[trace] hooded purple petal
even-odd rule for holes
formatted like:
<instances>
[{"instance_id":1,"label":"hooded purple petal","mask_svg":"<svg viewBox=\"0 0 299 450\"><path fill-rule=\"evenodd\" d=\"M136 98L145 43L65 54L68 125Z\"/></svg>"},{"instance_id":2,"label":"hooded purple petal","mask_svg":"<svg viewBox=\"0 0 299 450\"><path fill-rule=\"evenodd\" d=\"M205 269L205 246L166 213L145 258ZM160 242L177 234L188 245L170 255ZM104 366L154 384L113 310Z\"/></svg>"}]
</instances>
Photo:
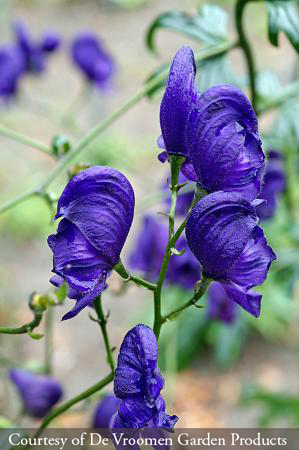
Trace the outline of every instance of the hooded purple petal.
<instances>
[{"instance_id":1,"label":"hooded purple petal","mask_svg":"<svg viewBox=\"0 0 299 450\"><path fill-rule=\"evenodd\" d=\"M198 97L197 102L193 104L189 117L186 131L189 155L198 179L202 186L210 192L221 190L240 192L245 199L252 200L257 197L260 190L264 164L264 157L258 132L257 118L246 96L236 87L229 85L218 85L209 89Z\"/></svg>"},{"instance_id":2,"label":"hooded purple petal","mask_svg":"<svg viewBox=\"0 0 299 450\"><path fill-rule=\"evenodd\" d=\"M195 80L196 68L192 49L184 45L177 53L173 61L170 71L163 99L162 100L160 110L160 122L164 143L168 154L179 154L184 156L188 156L188 152L185 140L185 129L189 112L191 105L196 99L198 95L195 84Z\"/></svg>"},{"instance_id":3,"label":"hooded purple petal","mask_svg":"<svg viewBox=\"0 0 299 450\"><path fill-rule=\"evenodd\" d=\"M286 183L286 178L283 167L282 155L275 151L270 151L265 173L263 181L263 186L258 198L265 199L264 203L257 207L257 213L259 218L265 220L271 219L274 215L276 209L277 197L284 191Z\"/></svg>"},{"instance_id":4,"label":"hooded purple petal","mask_svg":"<svg viewBox=\"0 0 299 450\"><path fill-rule=\"evenodd\" d=\"M60 277L50 281L57 287L62 277L69 285L69 297L78 300L75 308L66 315L64 319L73 317L83 308L92 303L96 296L105 288L107 276L119 260L121 251L127 237L132 222L134 211L134 192L128 180L118 171L108 167L95 166L80 173L69 181L58 202L56 218L63 217L58 227L56 234L49 236L48 243L54 255L54 265L53 272Z\"/></svg>"},{"instance_id":5,"label":"hooded purple petal","mask_svg":"<svg viewBox=\"0 0 299 450\"><path fill-rule=\"evenodd\" d=\"M213 282L210 286L208 290L208 305L207 314L209 318L213 319L217 319L227 324L233 323L236 317L237 309L236 303L228 296L226 292L221 283L217 282Z\"/></svg>"},{"instance_id":6,"label":"hooded purple petal","mask_svg":"<svg viewBox=\"0 0 299 450\"><path fill-rule=\"evenodd\" d=\"M235 193L215 192L205 197L196 204L187 223L186 230L187 241L193 253L199 260L206 275L222 283L229 298L235 301L255 317L259 316L260 310L261 295L250 290L254 286L261 284L265 280L272 261L275 259L275 255L267 243L262 231L256 224L258 220L253 206L239 195Z\"/></svg>"},{"instance_id":7,"label":"hooded purple petal","mask_svg":"<svg viewBox=\"0 0 299 450\"><path fill-rule=\"evenodd\" d=\"M253 206L236 193L216 192L205 197L197 203L192 212L187 223L186 230L186 235L188 244L191 250L200 262L207 275L211 277L218 278L225 275L232 266L243 251L257 222L257 218Z\"/></svg>"},{"instance_id":8,"label":"hooded purple petal","mask_svg":"<svg viewBox=\"0 0 299 450\"><path fill-rule=\"evenodd\" d=\"M93 83L102 89L106 87L115 72L115 65L111 55L105 50L102 42L98 38L98 37L90 32L85 32L78 35L73 41L71 50L73 62L83 73L89 82Z\"/></svg>"},{"instance_id":9,"label":"hooded purple petal","mask_svg":"<svg viewBox=\"0 0 299 450\"><path fill-rule=\"evenodd\" d=\"M22 400L24 409L25 409L26 413L35 418L41 418L48 414L51 408L59 401L63 394L61 386L55 379L46 376L36 375L27 371L19 369L14 369L10 371L10 377L18 390Z\"/></svg>"},{"instance_id":10,"label":"hooded purple petal","mask_svg":"<svg viewBox=\"0 0 299 450\"><path fill-rule=\"evenodd\" d=\"M95 428L108 429L109 427L112 416L116 413L121 402L120 399L117 398L112 394L103 397L98 403L94 413L93 422L92 427Z\"/></svg>"},{"instance_id":11,"label":"hooded purple petal","mask_svg":"<svg viewBox=\"0 0 299 450\"><path fill-rule=\"evenodd\" d=\"M0 48L0 74L1 72L0 81L0 97L5 100L9 100L9 99L17 94L18 84L20 77L24 74L25 68L25 63L24 58L22 53L17 46L12 45Z\"/></svg>"},{"instance_id":12,"label":"hooded purple petal","mask_svg":"<svg viewBox=\"0 0 299 450\"><path fill-rule=\"evenodd\" d=\"M138 429L146 427L153 428L157 428L161 427L165 428L172 429L178 419L176 416L168 416L165 411L165 403L160 393L164 385L164 380L157 366L158 354L158 345L155 335L151 329L141 324L136 326L128 332L124 339L120 349L114 383L114 392L116 396L122 400L121 404L117 412L113 417L110 424L110 429L125 428Z\"/></svg>"},{"instance_id":13,"label":"hooded purple petal","mask_svg":"<svg viewBox=\"0 0 299 450\"><path fill-rule=\"evenodd\" d=\"M51 32L45 34L43 38L39 41L34 41L31 36L25 24L20 21L14 22L14 30L16 38L16 43L18 47L23 54L25 60L26 68L27 72L38 73L42 72L45 68L46 54L52 52L58 48L60 44L60 39L58 35Z\"/></svg>"}]
</instances>

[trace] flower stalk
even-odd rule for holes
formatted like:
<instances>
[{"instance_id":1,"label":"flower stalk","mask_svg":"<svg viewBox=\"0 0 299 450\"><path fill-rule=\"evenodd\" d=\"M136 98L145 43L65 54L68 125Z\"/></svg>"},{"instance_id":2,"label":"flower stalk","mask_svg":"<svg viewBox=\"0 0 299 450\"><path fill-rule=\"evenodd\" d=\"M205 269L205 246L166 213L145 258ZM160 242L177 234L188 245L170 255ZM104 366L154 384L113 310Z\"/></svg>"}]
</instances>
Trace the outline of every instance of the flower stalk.
<instances>
[{"instance_id":1,"label":"flower stalk","mask_svg":"<svg viewBox=\"0 0 299 450\"><path fill-rule=\"evenodd\" d=\"M94 307L98 317L98 322L101 328L102 333L106 352L107 357L107 361L111 369L112 373L113 373L115 369L115 365L109 338L107 330L107 318L103 312L101 296L99 296L95 299L94 303Z\"/></svg>"}]
</instances>

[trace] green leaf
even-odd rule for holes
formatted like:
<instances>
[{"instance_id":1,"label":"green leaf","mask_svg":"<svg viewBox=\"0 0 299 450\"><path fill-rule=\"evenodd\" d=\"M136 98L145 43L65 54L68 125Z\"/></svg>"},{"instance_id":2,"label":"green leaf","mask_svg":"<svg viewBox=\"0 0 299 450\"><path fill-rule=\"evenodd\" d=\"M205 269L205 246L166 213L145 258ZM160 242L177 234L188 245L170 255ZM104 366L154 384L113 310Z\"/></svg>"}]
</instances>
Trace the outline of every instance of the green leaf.
<instances>
[{"instance_id":1,"label":"green leaf","mask_svg":"<svg viewBox=\"0 0 299 450\"><path fill-rule=\"evenodd\" d=\"M299 54L299 18L298 13L297 2L293 1L279 0L267 0L268 14L268 36L271 43L275 46L279 46L279 33L281 32L285 33L288 38L290 42Z\"/></svg>"},{"instance_id":2,"label":"green leaf","mask_svg":"<svg viewBox=\"0 0 299 450\"><path fill-rule=\"evenodd\" d=\"M149 50L156 54L155 36L158 29L162 28L174 31L201 42L209 46L217 45L227 39L227 15L225 11L216 5L204 5L198 9L197 15L192 15L179 11L173 11L167 12L159 16L153 21L148 30L146 36L146 44Z\"/></svg>"},{"instance_id":3,"label":"green leaf","mask_svg":"<svg viewBox=\"0 0 299 450\"><path fill-rule=\"evenodd\" d=\"M218 55L201 61L198 66L198 73L197 77L199 90L202 92L213 86L217 84L233 84L240 87L244 86L244 82L233 73L230 67L228 58L226 54Z\"/></svg>"}]
</instances>

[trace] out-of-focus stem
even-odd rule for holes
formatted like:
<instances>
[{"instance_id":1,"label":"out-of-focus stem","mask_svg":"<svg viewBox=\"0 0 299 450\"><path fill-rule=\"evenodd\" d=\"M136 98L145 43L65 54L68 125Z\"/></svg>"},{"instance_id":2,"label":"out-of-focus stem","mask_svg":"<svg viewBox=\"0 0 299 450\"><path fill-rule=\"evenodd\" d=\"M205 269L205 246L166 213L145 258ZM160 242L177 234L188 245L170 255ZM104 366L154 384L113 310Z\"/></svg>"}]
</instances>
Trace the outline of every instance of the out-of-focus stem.
<instances>
[{"instance_id":1,"label":"out-of-focus stem","mask_svg":"<svg viewBox=\"0 0 299 450\"><path fill-rule=\"evenodd\" d=\"M30 322L22 326L17 328L7 327L0 327L0 333L3 334L25 334L32 331L34 329L39 325L41 321L43 316L43 312L38 312L34 311L33 313L34 315L34 319Z\"/></svg>"}]
</instances>

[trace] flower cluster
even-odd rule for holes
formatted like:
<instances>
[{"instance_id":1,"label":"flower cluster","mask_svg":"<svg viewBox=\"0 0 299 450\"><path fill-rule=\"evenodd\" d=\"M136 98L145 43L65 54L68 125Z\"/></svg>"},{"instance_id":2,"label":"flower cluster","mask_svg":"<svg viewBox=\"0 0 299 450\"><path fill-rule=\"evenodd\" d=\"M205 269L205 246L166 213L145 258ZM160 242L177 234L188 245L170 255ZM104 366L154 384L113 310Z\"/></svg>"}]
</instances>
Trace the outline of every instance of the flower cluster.
<instances>
[{"instance_id":1,"label":"flower cluster","mask_svg":"<svg viewBox=\"0 0 299 450\"><path fill-rule=\"evenodd\" d=\"M275 256L265 239L261 228L257 226L258 220L255 206L262 202L256 200L261 190L265 159L260 140L256 115L247 98L240 90L230 85L217 85L200 94L197 90L195 82L195 68L193 52L189 47L182 47L174 58L161 106L160 117L163 142L167 155L174 154L185 156L188 167L192 164L191 176L208 195L197 203L188 219L186 227L186 236L189 247L200 263L205 276L221 283L228 297L256 317L260 314L261 295L251 290L253 286L261 284L265 279L271 263Z\"/></svg>"},{"instance_id":2,"label":"flower cluster","mask_svg":"<svg viewBox=\"0 0 299 450\"><path fill-rule=\"evenodd\" d=\"M10 371L10 377L17 389L22 399L23 407L27 414L35 418L41 418L48 414L52 407L61 399L63 392L59 382L52 378L47 376L37 375L25 370L19 369L14 369Z\"/></svg>"},{"instance_id":3,"label":"flower cluster","mask_svg":"<svg viewBox=\"0 0 299 450\"><path fill-rule=\"evenodd\" d=\"M87 306L91 306L94 300L106 287L106 280L112 269L119 261L121 251L127 237L133 219L135 198L133 190L127 178L116 170L109 167L95 166L81 172L70 180L59 199L55 219L62 218L55 235L49 235L48 242L54 256L54 266L53 270L55 274L50 280L58 288L65 280L68 284L69 288L68 296L77 302L74 308L63 317L63 319L72 318Z\"/></svg>"},{"instance_id":4,"label":"flower cluster","mask_svg":"<svg viewBox=\"0 0 299 450\"><path fill-rule=\"evenodd\" d=\"M114 383L114 390L115 396L121 400L118 410L111 419L110 426L111 429L122 429L127 428L132 429L148 427L149 428L162 428L168 430L172 430L178 419L177 416L169 416L165 410L165 403L160 393L164 385L164 380L157 365L158 355L158 346L156 338L152 330L146 326L141 324L136 326L127 333L120 348Z\"/></svg>"}]
</instances>

